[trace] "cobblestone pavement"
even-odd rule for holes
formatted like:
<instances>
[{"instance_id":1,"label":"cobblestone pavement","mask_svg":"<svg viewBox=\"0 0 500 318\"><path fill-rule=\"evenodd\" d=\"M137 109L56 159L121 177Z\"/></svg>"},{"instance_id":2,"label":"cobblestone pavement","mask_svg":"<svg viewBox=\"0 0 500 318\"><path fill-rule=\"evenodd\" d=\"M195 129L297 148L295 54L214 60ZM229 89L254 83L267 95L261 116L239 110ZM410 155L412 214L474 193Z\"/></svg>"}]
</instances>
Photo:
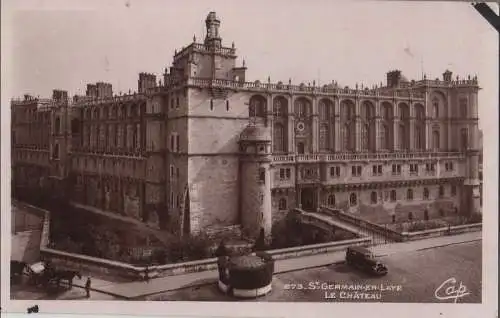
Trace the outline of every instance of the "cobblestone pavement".
<instances>
[{"instance_id":1,"label":"cobblestone pavement","mask_svg":"<svg viewBox=\"0 0 500 318\"><path fill-rule=\"evenodd\" d=\"M399 253L379 258L389 267L389 274L381 278L372 277L351 268L344 264L339 264L318 268L297 271L275 275L273 282L273 292L257 300L262 301L347 302L365 301L388 302L453 302L455 299L440 300L436 299L435 292L441 284L451 278L456 278L456 288L461 284L466 287L469 294L456 300L460 303L481 303L482 265L481 241L471 242L424 250L404 253ZM238 301L232 298L222 295L215 284L210 285L188 288L147 297L147 300L218 301ZM379 289L368 291L359 290L356 294L353 290L346 289L346 285L361 285ZM320 287L326 287L324 282L335 289L334 285L344 285L342 290L325 290ZM360 299L371 297L376 299Z\"/></svg>"}]
</instances>

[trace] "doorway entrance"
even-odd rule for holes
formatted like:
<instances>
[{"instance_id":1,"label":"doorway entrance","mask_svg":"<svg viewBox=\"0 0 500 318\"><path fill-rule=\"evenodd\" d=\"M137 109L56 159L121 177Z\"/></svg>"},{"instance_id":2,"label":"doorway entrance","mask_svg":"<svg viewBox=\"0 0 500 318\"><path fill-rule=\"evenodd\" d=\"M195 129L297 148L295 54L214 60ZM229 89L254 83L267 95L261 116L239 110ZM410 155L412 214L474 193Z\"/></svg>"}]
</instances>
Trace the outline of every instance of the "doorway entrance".
<instances>
[{"instance_id":1,"label":"doorway entrance","mask_svg":"<svg viewBox=\"0 0 500 318\"><path fill-rule=\"evenodd\" d=\"M302 189L301 190L301 202L302 208L304 211L311 212L315 212L316 210L315 197L315 192L313 188L304 188Z\"/></svg>"},{"instance_id":2,"label":"doorway entrance","mask_svg":"<svg viewBox=\"0 0 500 318\"><path fill-rule=\"evenodd\" d=\"M297 150L298 154L304 154L305 150L305 147L303 142L299 142L297 145Z\"/></svg>"}]
</instances>

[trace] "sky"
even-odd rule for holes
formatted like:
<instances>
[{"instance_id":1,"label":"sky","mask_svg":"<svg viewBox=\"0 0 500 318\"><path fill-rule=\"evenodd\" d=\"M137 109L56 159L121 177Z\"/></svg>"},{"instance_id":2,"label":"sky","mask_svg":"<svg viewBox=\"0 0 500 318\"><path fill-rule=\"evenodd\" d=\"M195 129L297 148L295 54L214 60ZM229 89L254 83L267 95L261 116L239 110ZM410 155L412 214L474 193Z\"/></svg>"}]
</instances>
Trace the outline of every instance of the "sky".
<instances>
[{"instance_id":1,"label":"sky","mask_svg":"<svg viewBox=\"0 0 500 318\"><path fill-rule=\"evenodd\" d=\"M248 81L267 81L268 75L273 82L291 80L295 84L313 82L322 84L335 80L342 85L354 86L358 83L370 86L385 81L386 71L399 68L408 79L421 79L424 71L428 78L441 78L444 71L449 69L462 78L477 75L482 89L480 96L480 116L490 113L490 106L497 112L498 100L498 37L496 31L467 3L438 2L353 1L299 0L215 1L168 1L163 0L87 1L10 1L6 5L9 13L6 25L8 62L5 67L8 75L8 96L21 96L26 93L42 97L50 97L53 88L68 90L70 94L84 94L87 83L103 81L112 83L114 93L137 90L138 72L151 72L160 76L165 68L171 65L174 50L190 44L194 34L202 42L205 32L204 20L209 11L216 11L221 21L220 31L225 47L235 43L239 65L245 58Z\"/></svg>"}]
</instances>

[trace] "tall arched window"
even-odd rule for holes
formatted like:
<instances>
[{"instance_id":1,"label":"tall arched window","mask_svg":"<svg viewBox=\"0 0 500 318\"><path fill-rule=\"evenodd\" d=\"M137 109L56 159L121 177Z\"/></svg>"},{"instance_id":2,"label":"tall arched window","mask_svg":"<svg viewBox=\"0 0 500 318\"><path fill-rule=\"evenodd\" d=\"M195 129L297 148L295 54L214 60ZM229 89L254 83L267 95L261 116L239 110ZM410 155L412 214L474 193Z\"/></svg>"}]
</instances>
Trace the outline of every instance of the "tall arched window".
<instances>
[{"instance_id":1,"label":"tall arched window","mask_svg":"<svg viewBox=\"0 0 500 318\"><path fill-rule=\"evenodd\" d=\"M436 98L435 97L432 101L433 109L433 116L435 119L439 118L439 100Z\"/></svg>"},{"instance_id":2,"label":"tall arched window","mask_svg":"<svg viewBox=\"0 0 500 318\"><path fill-rule=\"evenodd\" d=\"M319 134L319 150L322 152L327 151L329 147L328 146L329 142L328 133L328 126L325 124L321 124Z\"/></svg>"},{"instance_id":3,"label":"tall arched window","mask_svg":"<svg viewBox=\"0 0 500 318\"><path fill-rule=\"evenodd\" d=\"M325 121L328 120L329 114L329 110L328 106L324 101L320 101L318 105L319 111L319 118L321 121Z\"/></svg>"},{"instance_id":4,"label":"tall arched window","mask_svg":"<svg viewBox=\"0 0 500 318\"><path fill-rule=\"evenodd\" d=\"M357 195L355 193L351 193L350 196L350 205L353 206L357 205Z\"/></svg>"},{"instance_id":5,"label":"tall arched window","mask_svg":"<svg viewBox=\"0 0 500 318\"><path fill-rule=\"evenodd\" d=\"M399 126L399 146L401 150L403 150L407 149L406 136L406 127L404 123L401 123Z\"/></svg>"},{"instance_id":6,"label":"tall arched window","mask_svg":"<svg viewBox=\"0 0 500 318\"><path fill-rule=\"evenodd\" d=\"M280 124L275 124L273 128L274 129L273 142L273 151L276 152L284 152L284 129L282 125Z\"/></svg>"},{"instance_id":7,"label":"tall arched window","mask_svg":"<svg viewBox=\"0 0 500 318\"><path fill-rule=\"evenodd\" d=\"M466 119L468 114L467 105L467 99L465 98L461 98L459 102L460 108L460 117L465 119L465 117Z\"/></svg>"},{"instance_id":8,"label":"tall arched window","mask_svg":"<svg viewBox=\"0 0 500 318\"><path fill-rule=\"evenodd\" d=\"M422 127L421 129L420 125L416 125L415 130L415 145L416 149L422 150L423 149L422 136Z\"/></svg>"},{"instance_id":9,"label":"tall arched window","mask_svg":"<svg viewBox=\"0 0 500 318\"><path fill-rule=\"evenodd\" d=\"M384 124L383 123L380 127L380 147L382 150L386 150L388 149L387 140L388 142L387 133L387 126Z\"/></svg>"},{"instance_id":10,"label":"tall arched window","mask_svg":"<svg viewBox=\"0 0 500 318\"><path fill-rule=\"evenodd\" d=\"M249 116L252 117L257 117L261 118L265 117L266 109L266 99L263 97L259 95L255 95L250 98L249 107Z\"/></svg>"},{"instance_id":11,"label":"tall arched window","mask_svg":"<svg viewBox=\"0 0 500 318\"><path fill-rule=\"evenodd\" d=\"M374 190L372 193L371 191L371 202L372 204L376 204L377 202L377 194Z\"/></svg>"},{"instance_id":12,"label":"tall arched window","mask_svg":"<svg viewBox=\"0 0 500 318\"><path fill-rule=\"evenodd\" d=\"M461 146L462 150L466 150L468 147L468 133L467 128L462 128L461 131Z\"/></svg>"},{"instance_id":13,"label":"tall arched window","mask_svg":"<svg viewBox=\"0 0 500 318\"><path fill-rule=\"evenodd\" d=\"M369 133L369 128L368 124L364 124L361 128L361 147L362 151L367 151L369 147L369 142L368 137L369 139L368 131Z\"/></svg>"},{"instance_id":14,"label":"tall arched window","mask_svg":"<svg viewBox=\"0 0 500 318\"><path fill-rule=\"evenodd\" d=\"M433 149L436 151L440 149L440 135L438 130L434 130L433 133Z\"/></svg>"}]
</instances>

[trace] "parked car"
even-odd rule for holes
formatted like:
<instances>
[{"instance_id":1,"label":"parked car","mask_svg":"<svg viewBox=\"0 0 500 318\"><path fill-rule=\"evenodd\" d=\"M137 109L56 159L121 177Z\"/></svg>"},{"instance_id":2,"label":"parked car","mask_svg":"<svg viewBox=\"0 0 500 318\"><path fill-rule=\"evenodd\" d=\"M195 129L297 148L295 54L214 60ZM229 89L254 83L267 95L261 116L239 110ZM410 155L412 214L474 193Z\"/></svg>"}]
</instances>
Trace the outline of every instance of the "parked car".
<instances>
[{"instance_id":1,"label":"parked car","mask_svg":"<svg viewBox=\"0 0 500 318\"><path fill-rule=\"evenodd\" d=\"M388 271L387 267L382 263L378 261L374 258L373 253L368 249L363 247L357 246L347 247L346 256L346 263L349 265L359 269L373 275L380 276L387 275Z\"/></svg>"}]
</instances>

